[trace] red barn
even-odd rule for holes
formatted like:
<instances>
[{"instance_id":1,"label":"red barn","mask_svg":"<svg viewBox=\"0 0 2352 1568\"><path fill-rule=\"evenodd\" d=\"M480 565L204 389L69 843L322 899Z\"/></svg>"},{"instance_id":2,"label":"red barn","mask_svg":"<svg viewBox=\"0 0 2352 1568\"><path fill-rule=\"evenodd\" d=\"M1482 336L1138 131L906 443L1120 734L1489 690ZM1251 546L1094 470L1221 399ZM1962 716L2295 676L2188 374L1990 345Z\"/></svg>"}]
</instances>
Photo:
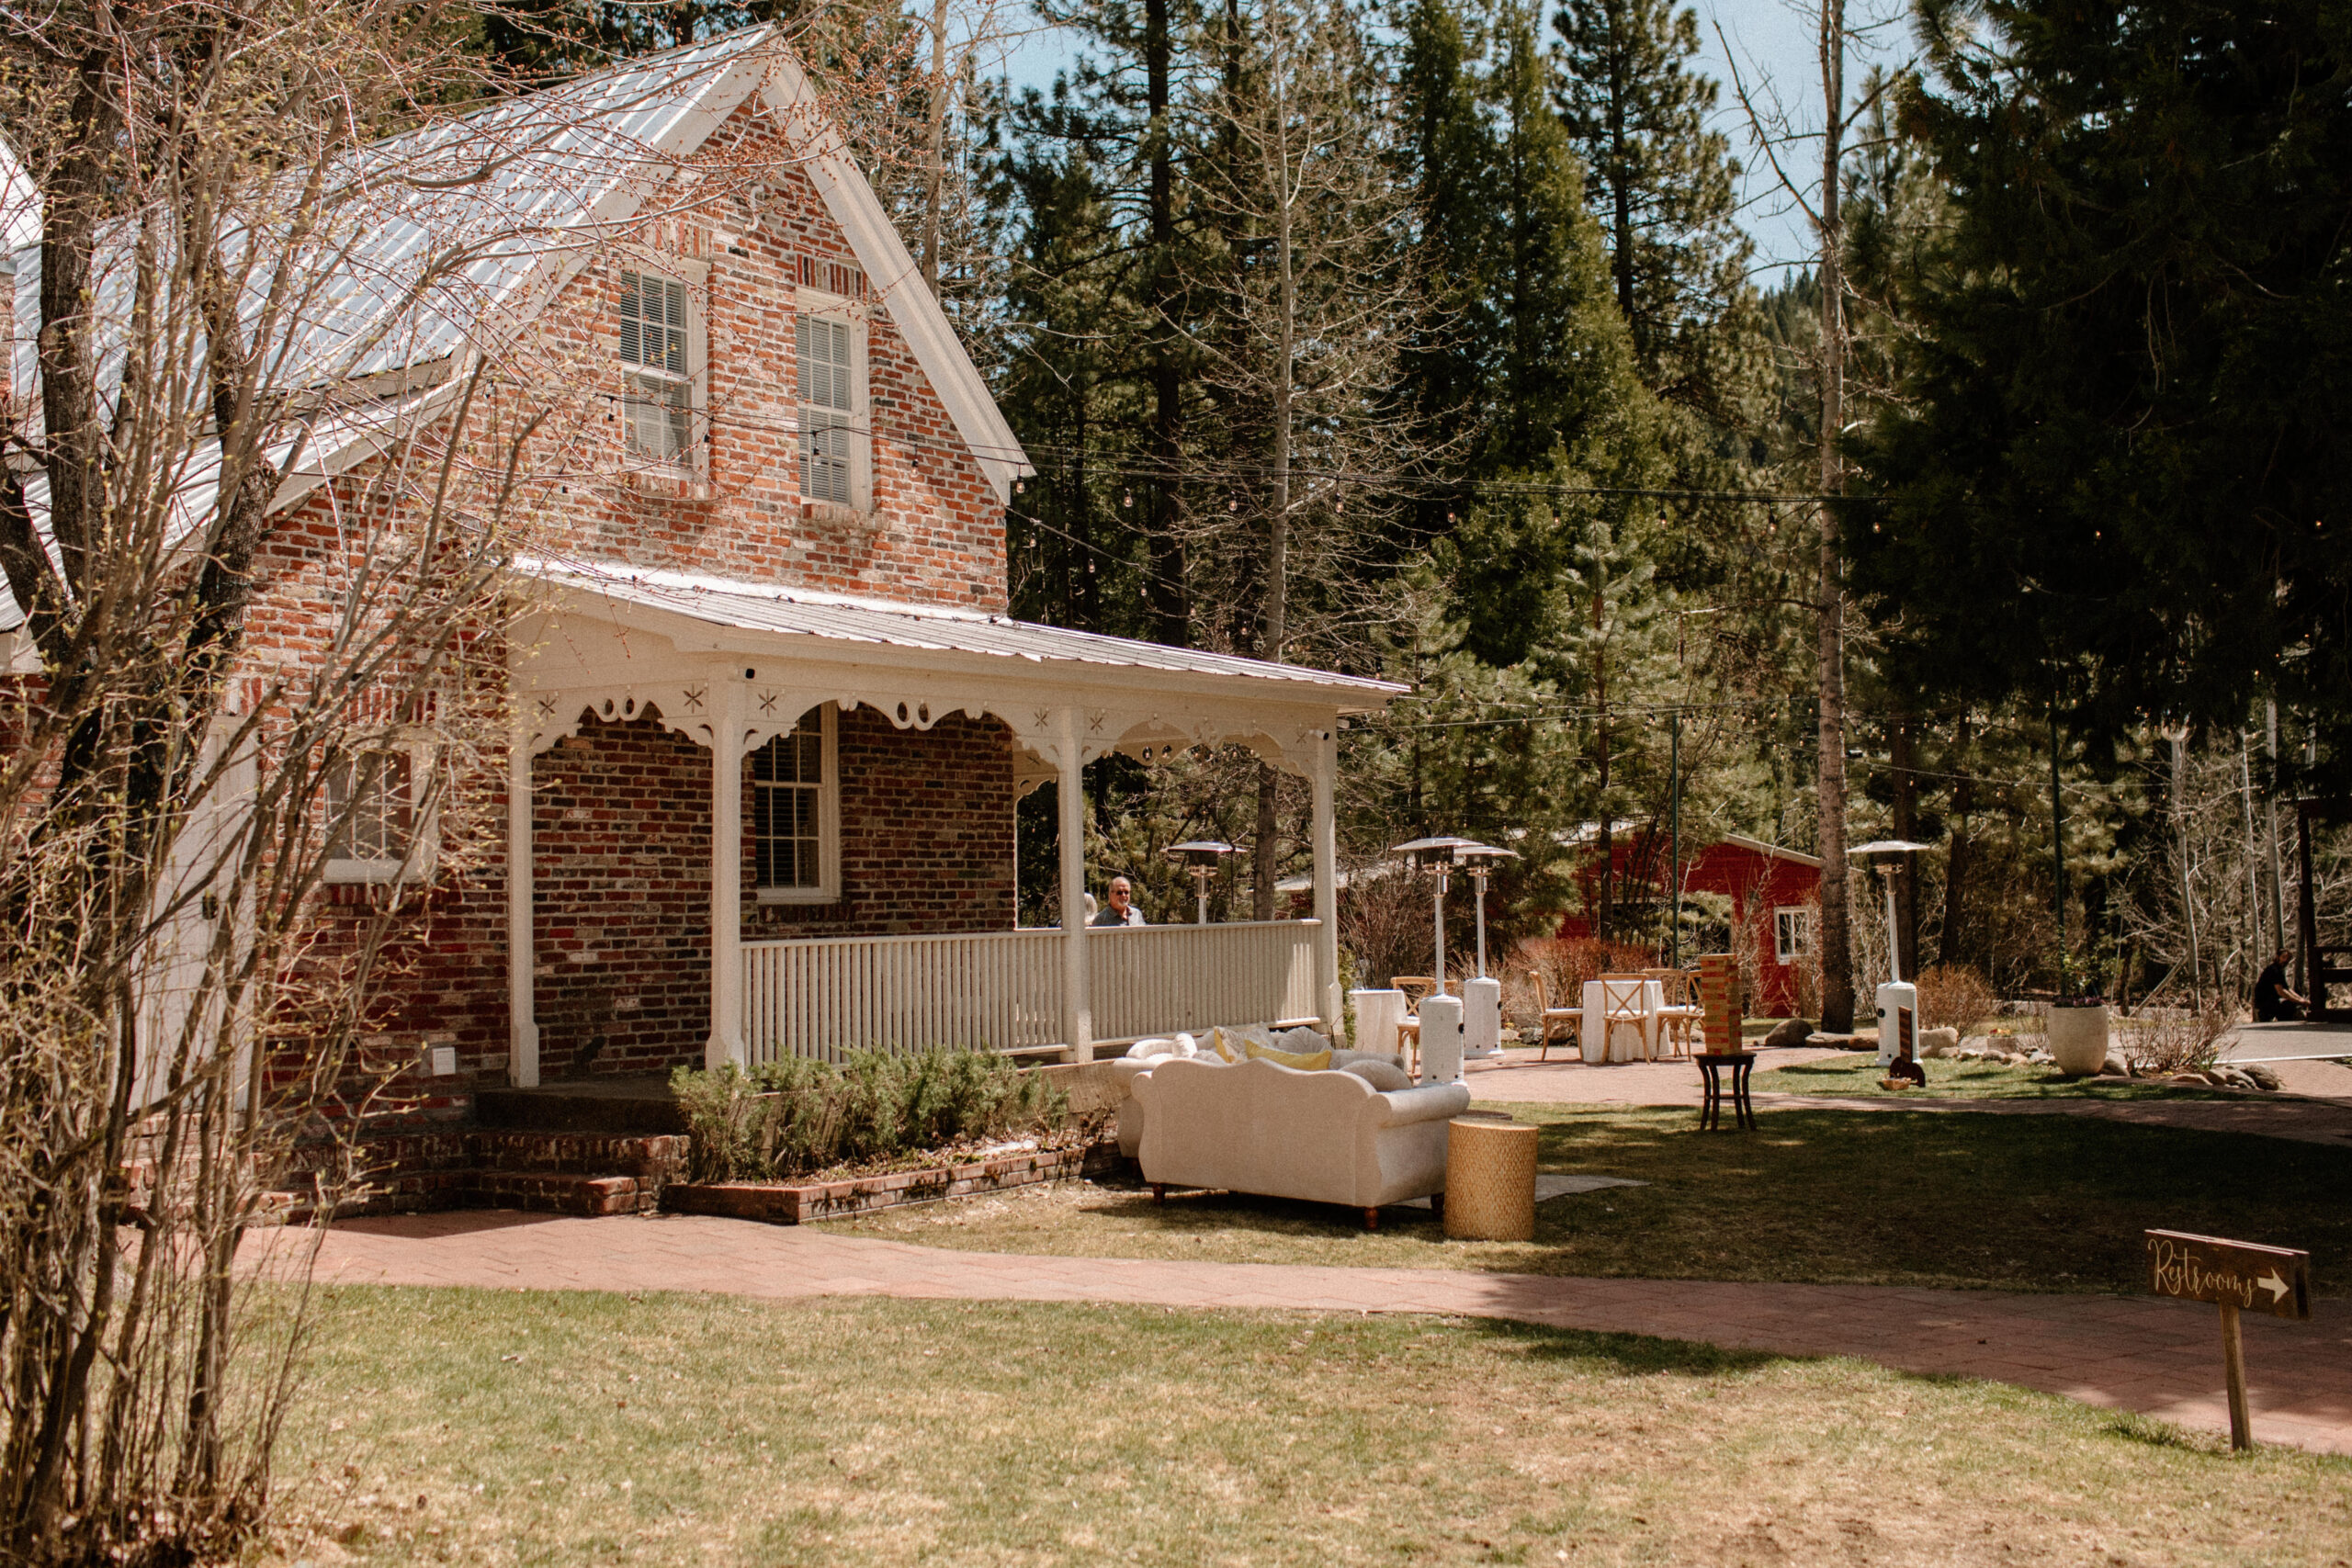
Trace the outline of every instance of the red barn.
<instances>
[{"instance_id":1,"label":"red barn","mask_svg":"<svg viewBox=\"0 0 2352 1568\"><path fill-rule=\"evenodd\" d=\"M1768 1016L1793 1016L1798 1005L1797 969L1812 951L1818 900L1819 858L1740 835L1726 835L1718 840L1686 851L1679 871L1682 892L1724 895L1732 900L1734 920L1747 931L1757 955L1758 992L1747 1000L1748 1012ZM1661 835L1653 848L1649 834L1635 829L1614 840L1611 853L1619 904L1659 904L1668 896L1668 845ZM1600 869L1596 854L1577 874L1586 909L1599 906ZM1558 931L1563 938L1592 935L1588 916L1564 918Z\"/></svg>"}]
</instances>

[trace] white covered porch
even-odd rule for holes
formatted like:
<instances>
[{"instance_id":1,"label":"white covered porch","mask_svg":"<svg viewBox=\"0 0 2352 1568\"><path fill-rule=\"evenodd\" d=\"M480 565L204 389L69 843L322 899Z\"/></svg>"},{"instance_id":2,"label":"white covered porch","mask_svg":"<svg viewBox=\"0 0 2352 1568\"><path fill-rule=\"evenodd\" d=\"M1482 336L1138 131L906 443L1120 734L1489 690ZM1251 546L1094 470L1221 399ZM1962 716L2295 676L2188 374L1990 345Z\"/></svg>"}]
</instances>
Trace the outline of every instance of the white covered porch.
<instances>
[{"instance_id":1,"label":"white covered porch","mask_svg":"<svg viewBox=\"0 0 2352 1568\"><path fill-rule=\"evenodd\" d=\"M853 1048L961 1044L1081 1060L1144 1035L1224 1022L1340 1018L1334 841L1337 732L1343 715L1377 710L1403 688L1383 682L1039 626L994 616L650 571L526 560L517 570L541 607L519 628L512 671L518 733L509 756L507 940L511 1078L526 1088L539 1081L531 761L593 716L608 721L649 716L710 752L709 1026L705 1062L754 1064L790 1055L835 1059ZM996 719L1010 731L1015 791L1053 784L1057 793L1059 927L783 938L744 933L743 760L825 705L874 710L901 731L926 731L953 714ZM1241 744L1311 785L1313 919L1135 929L1085 928L1084 765L1113 751L1140 756L1229 742Z\"/></svg>"}]
</instances>

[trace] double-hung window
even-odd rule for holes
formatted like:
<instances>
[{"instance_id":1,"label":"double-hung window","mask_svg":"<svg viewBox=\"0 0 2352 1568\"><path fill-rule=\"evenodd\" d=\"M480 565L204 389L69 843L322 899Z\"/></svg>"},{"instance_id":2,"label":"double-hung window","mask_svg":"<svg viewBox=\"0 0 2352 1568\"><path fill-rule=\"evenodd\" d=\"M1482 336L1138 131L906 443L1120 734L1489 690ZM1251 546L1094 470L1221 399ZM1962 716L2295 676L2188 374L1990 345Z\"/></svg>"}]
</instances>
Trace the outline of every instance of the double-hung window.
<instances>
[{"instance_id":1,"label":"double-hung window","mask_svg":"<svg viewBox=\"0 0 2352 1568\"><path fill-rule=\"evenodd\" d=\"M684 468L692 463L692 367L689 291L684 282L654 273L624 270L619 274L619 358L624 367L624 440L628 457L635 461Z\"/></svg>"},{"instance_id":2,"label":"double-hung window","mask_svg":"<svg viewBox=\"0 0 2352 1568\"><path fill-rule=\"evenodd\" d=\"M795 316L798 400L800 405L800 487L804 502L857 510L858 478L854 418L857 412L855 351L852 323L845 318L803 311Z\"/></svg>"},{"instance_id":3,"label":"double-hung window","mask_svg":"<svg viewBox=\"0 0 2352 1568\"><path fill-rule=\"evenodd\" d=\"M777 736L752 754L750 825L757 900L762 903L823 902L835 897L838 886L838 804L833 710L830 705L808 712L788 734Z\"/></svg>"},{"instance_id":4,"label":"double-hung window","mask_svg":"<svg viewBox=\"0 0 2352 1568\"><path fill-rule=\"evenodd\" d=\"M403 864L409 862L418 836L415 784L419 770L410 750L389 749L361 752L331 769L325 776L325 808L329 844L322 879L330 883L388 883L399 880ZM424 869L420 863L410 867L413 874Z\"/></svg>"}]
</instances>

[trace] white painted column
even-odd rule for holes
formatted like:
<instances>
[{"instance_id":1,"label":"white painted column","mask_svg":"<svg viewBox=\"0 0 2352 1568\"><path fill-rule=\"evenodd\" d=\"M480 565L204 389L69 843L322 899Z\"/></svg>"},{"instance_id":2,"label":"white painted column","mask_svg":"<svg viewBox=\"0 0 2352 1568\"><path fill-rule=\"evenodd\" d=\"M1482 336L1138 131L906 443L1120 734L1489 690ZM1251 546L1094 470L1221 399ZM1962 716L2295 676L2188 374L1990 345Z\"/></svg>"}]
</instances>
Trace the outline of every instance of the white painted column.
<instances>
[{"instance_id":1,"label":"white painted column","mask_svg":"<svg viewBox=\"0 0 2352 1568\"><path fill-rule=\"evenodd\" d=\"M728 1063L747 1065L743 1024L744 985L741 949L741 859L742 743L741 687L729 679L715 680L710 815L712 827L710 897L711 1031L706 1048L706 1066L715 1069Z\"/></svg>"},{"instance_id":2,"label":"white painted column","mask_svg":"<svg viewBox=\"0 0 2352 1568\"><path fill-rule=\"evenodd\" d=\"M531 737L519 727L510 735L507 853L507 922L510 1026L509 1075L514 1087L531 1089L538 1085L540 1037L534 1007L536 980Z\"/></svg>"},{"instance_id":3,"label":"white painted column","mask_svg":"<svg viewBox=\"0 0 2352 1568\"><path fill-rule=\"evenodd\" d=\"M1313 910L1319 924L1314 938L1318 1003L1327 1033L1336 1041L1344 1037L1337 930L1336 859L1336 829L1337 718L1330 728L1317 733L1309 771L1312 797Z\"/></svg>"},{"instance_id":4,"label":"white painted column","mask_svg":"<svg viewBox=\"0 0 2352 1568\"><path fill-rule=\"evenodd\" d=\"M1063 935L1062 1031L1075 1062L1093 1060L1086 941L1083 780L1076 709L1065 706L1056 713L1056 744L1058 776L1060 914Z\"/></svg>"}]
</instances>

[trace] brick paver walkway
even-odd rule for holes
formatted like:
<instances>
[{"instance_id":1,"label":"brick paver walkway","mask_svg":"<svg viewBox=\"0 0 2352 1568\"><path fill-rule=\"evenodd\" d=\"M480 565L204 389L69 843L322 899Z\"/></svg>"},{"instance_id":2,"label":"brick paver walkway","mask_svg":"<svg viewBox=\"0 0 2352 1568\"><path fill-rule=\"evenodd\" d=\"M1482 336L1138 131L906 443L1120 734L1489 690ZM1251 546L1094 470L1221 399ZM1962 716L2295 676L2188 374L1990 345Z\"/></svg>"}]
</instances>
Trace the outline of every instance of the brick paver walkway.
<instances>
[{"instance_id":1,"label":"brick paver walkway","mask_svg":"<svg viewBox=\"0 0 2352 1568\"><path fill-rule=\"evenodd\" d=\"M1853 1355L1907 1371L1993 1378L2213 1431L2226 1429L2217 1325L2212 1308L2152 1299L1868 1287L1549 1278L1462 1271L1171 1262L979 1254L702 1217L582 1220L475 1212L347 1222L323 1237L313 1277L323 1282L604 1291L703 1291L775 1298L868 1294L911 1298L1121 1303L1189 1307L1413 1313L1502 1318L1565 1328L1639 1333L1771 1353ZM2352 1454L2352 1302L2324 1300L2309 1324L2246 1317L2245 1346L2258 1440ZM310 1231L255 1232L246 1262L254 1268L299 1269Z\"/></svg>"}]
</instances>

